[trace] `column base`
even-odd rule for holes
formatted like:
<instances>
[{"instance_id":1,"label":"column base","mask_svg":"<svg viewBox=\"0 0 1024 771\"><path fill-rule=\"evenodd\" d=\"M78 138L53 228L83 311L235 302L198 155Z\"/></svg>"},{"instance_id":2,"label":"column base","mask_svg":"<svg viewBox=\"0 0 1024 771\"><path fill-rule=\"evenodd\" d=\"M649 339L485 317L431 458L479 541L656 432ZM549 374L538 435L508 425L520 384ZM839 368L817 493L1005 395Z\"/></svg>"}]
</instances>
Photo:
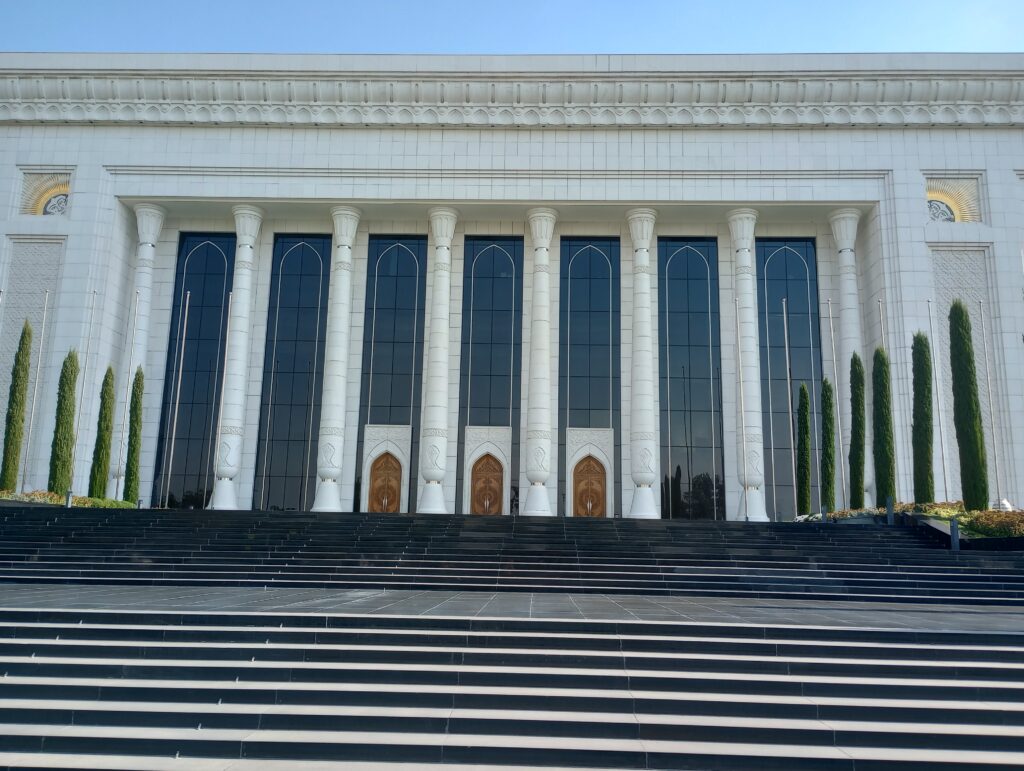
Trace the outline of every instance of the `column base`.
<instances>
[{"instance_id":1,"label":"column base","mask_svg":"<svg viewBox=\"0 0 1024 771\"><path fill-rule=\"evenodd\" d=\"M211 498L207 508L211 510L238 510L237 498L234 480L229 478L218 478L216 480Z\"/></svg>"},{"instance_id":2,"label":"column base","mask_svg":"<svg viewBox=\"0 0 1024 771\"><path fill-rule=\"evenodd\" d=\"M554 515L550 508L550 501L546 486L542 484L534 483L528 489L524 506L520 513L525 516L543 516L550 517Z\"/></svg>"},{"instance_id":3,"label":"column base","mask_svg":"<svg viewBox=\"0 0 1024 771\"><path fill-rule=\"evenodd\" d=\"M113 477L108 480L106 488L106 497L109 499L119 499L123 490L123 478L119 477Z\"/></svg>"},{"instance_id":4,"label":"column base","mask_svg":"<svg viewBox=\"0 0 1024 771\"><path fill-rule=\"evenodd\" d=\"M756 522L769 522L766 510L764 494L762 488L748 488L743 491L743 497L740 503L740 510L741 520Z\"/></svg>"},{"instance_id":5,"label":"column base","mask_svg":"<svg viewBox=\"0 0 1024 771\"><path fill-rule=\"evenodd\" d=\"M440 483L435 481L428 481L424 486L419 497L417 505L417 513L432 514L448 514L445 503L443 489Z\"/></svg>"},{"instance_id":6,"label":"column base","mask_svg":"<svg viewBox=\"0 0 1024 771\"><path fill-rule=\"evenodd\" d=\"M630 510L626 517L640 519L656 519L660 518L657 508L653 490L650 485L643 485L635 488Z\"/></svg>"},{"instance_id":7,"label":"column base","mask_svg":"<svg viewBox=\"0 0 1024 771\"><path fill-rule=\"evenodd\" d=\"M316 512L341 512L340 488L336 480L332 479L321 479L317 487L313 504L311 511Z\"/></svg>"}]
</instances>

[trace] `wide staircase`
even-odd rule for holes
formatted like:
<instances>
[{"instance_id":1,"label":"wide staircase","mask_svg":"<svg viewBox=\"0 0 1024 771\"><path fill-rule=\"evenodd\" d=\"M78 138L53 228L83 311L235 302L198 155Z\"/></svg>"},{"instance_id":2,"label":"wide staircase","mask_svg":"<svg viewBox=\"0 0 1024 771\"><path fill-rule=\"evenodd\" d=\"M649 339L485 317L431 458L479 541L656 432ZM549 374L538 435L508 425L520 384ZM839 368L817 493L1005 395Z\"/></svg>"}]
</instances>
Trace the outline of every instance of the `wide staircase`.
<instances>
[{"instance_id":1,"label":"wide staircase","mask_svg":"<svg viewBox=\"0 0 1024 771\"><path fill-rule=\"evenodd\" d=\"M1024 632L956 629L955 613L1021 615L1024 554L952 554L913 528L692 523L230 513L106 512L29 509L0 514L0 768L279 771L327 769L566 768L933 770L1024 768ZM594 593L682 601L777 603L778 623L717 623L320 612L253 611L266 588L361 594L367 589L530 593L539 600L569 591L582 602ZM47 595L124 591L129 585L137 608L14 607L8 599L36 589ZM182 597L230 591L240 598L236 609L174 610L137 604L147 587L172 588ZM800 613L841 606L864 609L868 623L843 627L792 621ZM910 605L937 618L929 629L871 624L886 609Z\"/></svg>"}]
</instances>

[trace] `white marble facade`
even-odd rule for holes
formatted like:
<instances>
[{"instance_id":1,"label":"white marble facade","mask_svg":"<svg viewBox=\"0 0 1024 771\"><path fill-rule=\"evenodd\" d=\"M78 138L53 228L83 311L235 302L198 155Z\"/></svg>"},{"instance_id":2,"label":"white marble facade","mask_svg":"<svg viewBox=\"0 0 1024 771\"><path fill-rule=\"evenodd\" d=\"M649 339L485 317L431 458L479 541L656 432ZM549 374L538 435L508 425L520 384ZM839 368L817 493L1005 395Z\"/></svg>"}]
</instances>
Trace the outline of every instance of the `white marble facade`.
<instances>
[{"instance_id":1,"label":"white marble facade","mask_svg":"<svg viewBox=\"0 0 1024 771\"><path fill-rule=\"evenodd\" d=\"M1014 407L1024 396L1024 55L647 56L486 57L0 54L0 352L12 353L25 315L41 326L40 301L50 291L32 439L24 475L27 490L45 487L59 364L70 347L88 353L75 481L76 493L86 491L102 372L114 365L118 396L110 490L119 489L127 373L139 362L147 372L140 488L148 505L153 482L179 235L187 232L236 233L234 284L214 506L246 508L253 495L272 248L276 234L319 233L333 236L322 411L315 465L321 481L313 506L322 510L359 508L353 479L373 461L369 447L390 447L416 482L421 511L452 512L466 497L467 470L457 473L464 244L469 235L523 238L523 305L518 480L520 511L538 515L559 513L558 480L574 460L558 444L559 244L567 236L617 237L621 256L620 456L605 434L571 436L573 451L589 442L620 464L621 498L609 506L627 516L660 516L657 239L676 236L710 237L718 242L724 478L729 519L763 519L765 498L754 243L766 237L810 238L817 246L823 372L838 383L843 459L849 436L847 365L850 353L885 345L892 359L899 495L911 498L911 335L934 328L933 348L942 340L943 304L957 293L986 311L988 366L979 361L992 496L1024 503L1024 414ZM369 238L388 233L428 237L426 316L418 466L411 469L409 430L391 426L366 427L363 457L356 458ZM946 430L935 438L936 493L960 494L944 350L940 350L938 410ZM975 191L963 222L930 216L926 193L931 188ZM44 215L25 202L27 182L52 174L66 185ZM466 464L488 446L506 464L513 447L508 436L467 431ZM7 394L10 363L0 360L0 392ZM939 215L963 202L939 197ZM935 180L974 180L969 185L930 185ZM975 323L975 347L981 352L981 323ZM828 314L835 332L835 367Z\"/></svg>"}]
</instances>

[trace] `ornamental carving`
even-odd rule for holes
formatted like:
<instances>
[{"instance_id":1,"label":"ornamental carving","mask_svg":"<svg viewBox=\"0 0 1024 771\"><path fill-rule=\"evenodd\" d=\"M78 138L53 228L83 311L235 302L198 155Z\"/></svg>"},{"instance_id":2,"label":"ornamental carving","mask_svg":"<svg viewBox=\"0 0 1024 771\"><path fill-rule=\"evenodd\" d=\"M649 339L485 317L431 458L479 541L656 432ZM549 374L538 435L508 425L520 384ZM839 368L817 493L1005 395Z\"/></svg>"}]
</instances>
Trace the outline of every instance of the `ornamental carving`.
<instances>
[{"instance_id":1,"label":"ornamental carving","mask_svg":"<svg viewBox=\"0 0 1024 771\"><path fill-rule=\"evenodd\" d=\"M492 455L486 454L476 461L472 470L470 513L474 514L491 515L500 514L502 509L502 500L504 485L502 464Z\"/></svg>"},{"instance_id":2,"label":"ornamental carving","mask_svg":"<svg viewBox=\"0 0 1024 771\"><path fill-rule=\"evenodd\" d=\"M573 473L573 516L592 517L605 517L606 488L606 472L604 467L594 456L587 456L577 463Z\"/></svg>"},{"instance_id":3,"label":"ornamental carving","mask_svg":"<svg viewBox=\"0 0 1024 771\"><path fill-rule=\"evenodd\" d=\"M400 462L390 453L383 453L373 463L371 467L367 510L372 513L398 513L401 496L402 468Z\"/></svg>"}]
</instances>

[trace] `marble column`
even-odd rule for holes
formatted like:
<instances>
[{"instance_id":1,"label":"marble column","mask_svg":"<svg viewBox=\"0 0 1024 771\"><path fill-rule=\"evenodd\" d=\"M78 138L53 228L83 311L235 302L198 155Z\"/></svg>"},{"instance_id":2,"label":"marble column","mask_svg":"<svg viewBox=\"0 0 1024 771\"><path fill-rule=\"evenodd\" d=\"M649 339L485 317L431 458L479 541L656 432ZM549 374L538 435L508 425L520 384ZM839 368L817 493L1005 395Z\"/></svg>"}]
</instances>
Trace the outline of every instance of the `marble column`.
<instances>
[{"instance_id":1,"label":"marble column","mask_svg":"<svg viewBox=\"0 0 1024 771\"><path fill-rule=\"evenodd\" d=\"M740 481L743 491L738 510L738 518L750 521L767 521L764 493L762 411L756 270L754 258L754 232L758 213L755 209L742 208L730 211L727 215L735 261L735 291L738 303L739 350L736 355L739 370L737 408L737 449Z\"/></svg>"},{"instance_id":2,"label":"marble column","mask_svg":"<svg viewBox=\"0 0 1024 771\"><path fill-rule=\"evenodd\" d=\"M863 357L862 349L863 341L861 310L858 287L855 245L861 212L854 208L843 208L830 212L829 219L837 251L839 290L839 339L837 368L840 382L835 385L839 403L842 428L840 462L847 464L852 425L849 384L850 362L854 352ZM866 489L871 486L870 461L866 459L864 480ZM865 361L865 369L870 374L869 363Z\"/></svg>"},{"instance_id":3,"label":"marble column","mask_svg":"<svg viewBox=\"0 0 1024 771\"><path fill-rule=\"evenodd\" d=\"M526 453L526 475L530 483L521 514L532 516L553 516L546 484L554 461L550 456L552 441L550 400L552 393L550 370L551 362L550 340L551 334L551 299L549 250L557 215L555 210L548 208L534 208L527 213L534 253L531 316L531 331L527 418Z\"/></svg>"},{"instance_id":4,"label":"marble column","mask_svg":"<svg viewBox=\"0 0 1024 771\"><path fill-rule=\"evenodd\" d=\"M321 415L318 439L317 467L319 480L312 511L341 511L339 478L342 472L346 407L348 365L351 331L352 277L352 249L360 217L360 211L354 207L338 206L331 209L334 228L334 257L332 261L327 314Z\"/></svg>"},{"instance_id":5,"label":"marble column","mask_svg":"<svg viewBox=\"0 0 1024 771\"><path fill-rule=\"evenodd\" d=\"M656 459L655 428L654 367L651 297L651 267L650 250L657 211L647 208L629 210L627 217L633 249L633 296L630 418L630 464L632 480L635 486L630 510L627 517L658 519L659 514L652 485L656 482L655 463Z\"/></svg>"},{"instance_id":6,"label":"marble column","mask_svg":"<svg viewBox=\"0 0 1024 771\"><path fill-rule=\"evenodd\" d=\"M236 230L236 248L234 265L230 327L227 343L219 443L216 459L216 478L209 508L213 509L232 510L238 508L236 478L240 471L246 415L246 398L249 381L250 335L252 323L253 288L255 268L255 248L263 217L262 209L249 205L233 206Z\"/></svg>"},{"instance_id":7,"label":"marble column","mask_svg":"<svg viewBox=\"0 0 1024 771\"><path fill-rule=\"evenodd\" d=\"M137 301L137 316L134 320L134 344L130 330L126 341L120 371L127 380L120 383L119 391L126 397L122 406L122 414L117 426L125 425L124 438L119 431L116 438L118 449L113 468L113 477L108 483L108 495L119 498L123 492L123 481L126 465L127 441L127 421L123 418L130 405L130 385L138 367L142 365L145 377L152 378L154 373L145 372L146 354L149 348L149 331L152 302L152 290L156 243L159 239L166 213L164 209L152 204L137 204L134 208L136 216L138 238L134 284L134 290L129 297L128 320L132 323L132 315L136 314L136 297Z\"/></svg>"},{"instance_id":8,"label":"marble column","mask_svg":"<svg viewBox=\"0 0 1024 771\"><path fill-rule=\"evenodd\" d=\"M434 251L431 265L432 285L429 346L425 376L425 393L419 452L420 468L423 485L416 508L419 513L442 514L450 513L445 501L443 486L446 472L448 451L449 344L450 330L451 249L458 213L451 208L435 207L428 212Z\"/></svg>"}]
</instances>

